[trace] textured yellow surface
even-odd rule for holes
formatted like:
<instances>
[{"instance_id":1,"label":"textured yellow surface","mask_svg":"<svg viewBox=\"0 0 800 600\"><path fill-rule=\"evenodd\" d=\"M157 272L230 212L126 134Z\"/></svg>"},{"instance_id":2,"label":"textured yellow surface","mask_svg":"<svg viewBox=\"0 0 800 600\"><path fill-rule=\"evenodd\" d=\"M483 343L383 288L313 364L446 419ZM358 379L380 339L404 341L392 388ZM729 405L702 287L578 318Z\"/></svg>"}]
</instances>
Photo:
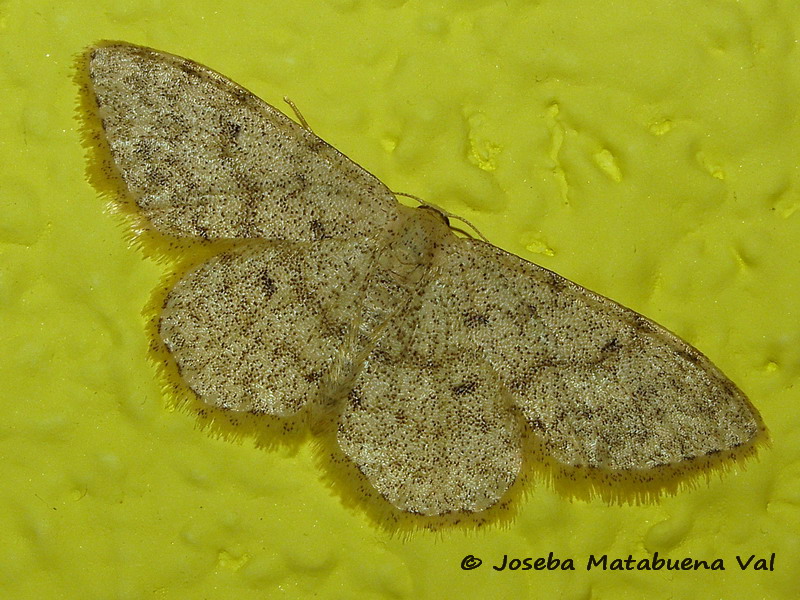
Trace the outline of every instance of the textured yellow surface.
<instances>
[{"instance_id":1,"label":"textured yellow surface","mask_svg":"<svg viewBox=\"0 0 800 600\"><path fill-rule=\"evenodd\" d=\"M800 587L800 430L800 283L800 120L796 107L800 89L800 4L787 1L478 2L193 2L60 3L14 0L0 5L0 86L4 103L0 118L0 391L0 592L9 598L440 598L665 598L674 597L793 598ZM252 439L225 440L197 427L193 414L169 409L147 351L149 341L142 310L167 269L128 245L125 227L86 181L71 69L75 53L100 38L124 39L192 57L219 70L275 104L286 94L298 104L316 132L399 191L413 192L473 221L493 242L647 314L700 348L749 394L770 430L773 445L745 465L656 502L635 506L566 499L542 481L531 486L512 522L471 532L389 534L340 497L315 464L307 443L256 449ZM725 571L586 571L588 556L651 558L655 552L667 558L723 559ZM509 557L548 556L574 560L576 571L497 571L490 567ZM735 558L774 554L774 571L741 571ZM466 554L484 559L478 570L460 569Z\"/></svg>"}]
</instances>

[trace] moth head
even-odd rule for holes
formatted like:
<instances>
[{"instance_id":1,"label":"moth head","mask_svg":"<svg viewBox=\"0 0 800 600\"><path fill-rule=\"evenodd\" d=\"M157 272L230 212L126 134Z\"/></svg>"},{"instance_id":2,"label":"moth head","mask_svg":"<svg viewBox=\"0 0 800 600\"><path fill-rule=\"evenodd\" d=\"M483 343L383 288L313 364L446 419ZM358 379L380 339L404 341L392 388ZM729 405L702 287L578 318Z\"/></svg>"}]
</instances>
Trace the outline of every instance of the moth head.
<instances>
[{"instance_id":1,"label":"moth head","mask_svg":"<svg viewBox=\"0 0 800 600\"><path fill-rule=\"evenodd\" d=\"M447 217L434 208L424 206L417 208L400 207L398 217L391 227L387 245L381 259L382 266L392 273L398 283L405 284L417 283L432 264L436 250L443 240L452 235Z\"/></svg>"}]
</instances>

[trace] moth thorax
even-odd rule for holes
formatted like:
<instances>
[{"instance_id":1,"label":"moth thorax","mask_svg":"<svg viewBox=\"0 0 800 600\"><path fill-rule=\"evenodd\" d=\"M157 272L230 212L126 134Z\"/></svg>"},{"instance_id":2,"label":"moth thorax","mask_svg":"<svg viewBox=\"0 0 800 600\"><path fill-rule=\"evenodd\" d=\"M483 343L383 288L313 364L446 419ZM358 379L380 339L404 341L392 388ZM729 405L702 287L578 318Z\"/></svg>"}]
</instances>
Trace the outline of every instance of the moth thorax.
<instances>
[{"instance_id":1,"label":"moth thorax","mask_svg":"<svg viewBox=\"0 0 800 600\"><path fill-rule=\"evenodd\" d=\"M397 220L390 229L390 236L381 262L397 282L403 284L413 284L418 282L428 270L432 263L437 243L448 230L446 225L438 214L427 210L410 209L403 207Z\"/></svg>"}]
</instances>

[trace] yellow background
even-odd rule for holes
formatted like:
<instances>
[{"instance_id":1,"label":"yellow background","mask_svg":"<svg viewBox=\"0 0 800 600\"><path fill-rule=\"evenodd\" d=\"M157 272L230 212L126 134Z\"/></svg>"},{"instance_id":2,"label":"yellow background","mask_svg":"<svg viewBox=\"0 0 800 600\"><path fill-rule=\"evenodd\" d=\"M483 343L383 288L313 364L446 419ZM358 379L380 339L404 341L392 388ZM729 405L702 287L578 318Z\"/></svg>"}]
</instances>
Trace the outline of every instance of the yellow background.
<instances>
[{"instance_id":1,"label":"yellow background","mask_svg":"<svg viewBox=\"0 0 800 600\"><path fill-rule=\"evenodd\" d=\"M185 2L166 0L66 2L10 0L0 4L0 458L0 595L9 598L620 598L793 598L800 587L800 282L800 5L794 0L465 1ZM479 530L390 534L340 498L306 444L259 450L250 439L227 441L198 428L191 412L170 409L147 351L149 341L142 311L167 269L128 244L124 225L86 181L72 69L75 54L102 38L127 40L179 54L210 65L277 106L285 94L297 103L316 132L397 190L419 195L473 221L493 242L650 316L701 349L752 398L769 429L774 444L744 466L657 502L635 506L566 499L540 481L529 490L512 522ZM656 551L667 558L725 559L723 572L586 572L588 555L646 558ZM550 553L575 560L577 572L495 572L501 557L539 557ZM767 557L775 552L775 572L739 571L735 555ZM469 553L485 560L475 571L461 571L461 559Z\"/></svg>"}]
</instances>

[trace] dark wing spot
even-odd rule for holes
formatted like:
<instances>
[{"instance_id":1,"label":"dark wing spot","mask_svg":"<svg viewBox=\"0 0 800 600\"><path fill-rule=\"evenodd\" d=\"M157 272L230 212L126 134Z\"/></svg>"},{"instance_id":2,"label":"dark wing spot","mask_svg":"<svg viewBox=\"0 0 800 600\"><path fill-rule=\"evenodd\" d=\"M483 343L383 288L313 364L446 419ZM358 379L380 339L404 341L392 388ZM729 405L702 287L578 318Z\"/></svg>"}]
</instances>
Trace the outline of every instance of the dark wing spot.
<instances>
[{"instance_id":1,"label":"dark wing spot","mask_svg":"<svg viewBox=\"0 0 800 600\"><path fill-rule=\"evenodd\" d=\"M299 171L292 174L292 177L296 183L297 192L303 192L307 190L310 185L309 178L302 172Z\"/></svg>"},{"instance_id":2,"label":"dark wing spot","mask_svg":"<svg viewBox=\"0 0 800 600\"><path fill-rule=\"evenodd\" d=\"M378 363L385 364L390 364L394 362L394 357L390 353L383 349L379 348L375 348L370 356L370 360Z\"/></svg>"},{"instance_id":3,"label":"dark wing spot","mask_svg":"<svg viewBox=\"0 0 800 600\"><path fill-rule=\"evenodd\" d=\"M236 139L242 128L240 124L232 121L227 121L222 124L222 129L225 137L234 140Z\"/></svg>"},{"instance_id":4,"label":"dark wing spot","mask_svg":"<svg viewBox=\"0 0 800 600\"><path fill-rule=\"evenodd\" d=\"M130 46L125 49L130 52L134 55L141 58L149 58L155 54L152 51L144 47Z\"/></svg>"},{"instance_id":5,"label":"dark wing spot","mask_svg":"<svg viewBox=\"0 0 800 600\"><path fill-rule=\"evenodd\" d=\"M265 297L268 301L272 297L277 290L274 280L270 276L268 270L265 269L262 273L261 280L262 286L262 290Z\"/></svg>"},{"instance_id":6,"label":"dark wing spot","mask_svg":"<svg viewBox=\"0 0 800 600\"><path fill-rule=\"evenodd\" d=\"M455 396L462 396L467 395L475 391L478 387L478 383L474 381L467 381L453 387L452 390Z\"/></svg>"},{"instance_id":7,"label":"dark wing spot","mask_svg":"<svg viewBox=\"0 0 800 600\"><path fill-rule=\"evenodd\" d=\"M529 426L535 431L544 431L545 429L544 425L540 419L536 418L531 421L529 421Z\"/></svg>"},{"instance_id":8,"label":"dark wing spot","mask_svg":"<svg viewBox=\"0 0 800 600\"><path fill-rule=\"evenodd\" d=\"M303 377L306 381L310 383L315 383L319 381L322 377L322 372L320 371L307 372Z\"/></svg>"},{"instance_id":9,"label":"dark wing spot","mask_svg":"<svg viewBox=\"0 0 800 600\"><path fill-rule=\"evenodd\" d=\"M398 424L403 425L407 422L407 414L402 410L398 410L393 413L395 420Z\"/></svg>"},{"instance_id":10,"label":"dark wing spot","mask_svg":"<svg viewBox=\"0 0 800 600\"><path fill-rule=\"evenodd\" d=\"M237 86L235 87L230 87L229 91L234 99L240 104L248 104L251 100L252 94L241 88Z\"/></svg>"},{"instance_id":11,"label":"dark wing spot","mask_svg":"<svg viewBox=\"0 0 800 600\"><path fill-rule=\"evenodd\" d=\"M509 390L513 393L520 396L524 396L527 392L531 385L531 380L524 378L514 378L509 384Z\"/></svg>"},{"instance_id":12,"label":"dark wing spot","mask_svg":"<svg viewBox=\"0 0 800 600\"><path fill-rule=\"evenodd\" d=\"M313 240L320 240L325 239L329 237L326 233L323 223L317 219L313 219L310 223L310 228Z\"/></svg>"},{"instance_id":13,"label":"dark wing spot","mask_svg":"<svg viewBox=\"0 0 800 600\"><path fill-rule=\"evenodd\" d=\"M362 397L359 391L355 389L351 389L348 395L348 399L351 404L354 408L358 409L362 408Z\"/></svg>"},{"instance_id":14,"label":"dark wing spot","mask_svg":"<svg viewBox=\"0 0 800 600\"><path fill-rule=\"evenodd\" d=\"M481 326L488 325L489 321L488 317L484 314L479 313L475 312L468 311L463 313L462 313L464 325L471 329Z\"/></svg>"},{"instance_id":15,"label":"dark wing spot","mask_svg":"<svg viewBox=\"0 0 800 600\"><path fill-rule=\"evenodd\" d=\"M200 77L200 73L197 68L197 66L187 61L178 63L178 68L183 72L192 78L196 78Z\"/></svg>"},{"instance_id":16,"label":"dark wing spot","mask_svg":"<svg viewBox=\"0 0 800 600\"><path fill-rule=\"evenodd\" d=\"M613 338L605 344L602 348L600 353L608 353L618 351L621 347L617 339L618 338Z\"/></svg>"},{"instance_id":17,"label":"dark wing spot","mask_svg":"<svg viewBox=\"0 0 800 600\"><path fill-rule=\"evenodd\" d=\"M524 307L529 315L536 320L541 320L541 318L537 305L530 303L525 303Z\"/></svg>"},{"instance_id":18,"label":"dark wing spot","mask_svg":"<svg viewBox=\"0 0 800 600\"><path fill-rule=\"evenodd\" d=\"M652 332L654 329L650 322L643 316L636 313L631 317L632 324L637 330L645 332Z\"/></svg>"},{"instance_id":19,"label":"dark wing spot","mask_svg":"<svg viewBox=\"0 0 800 600\"><path fill-rule=\"evenodd\" d=\"M700 360L700 356L692 349L688 349L686 350L679 350L678 354L689 362L695 364L697 364Z\"/></svg>"},{"instance_id":20,"label":"dark wing spot","mask_svg":"<svg viewBox=\"0 0 800 600\"><path fill-rule=\"evenodd\" d=\"M310 153L316 153L330 146L325 141L315 136L309 136L306 141L307 141L307 147Z\"/></svg>"},{"instance_id":21,"label":"dark wing spot","mask_svg":"<svg viewBox=\"0 0 800 600\"><path fill-rule=\"evenodd\" d=\"M548 282L555 291L561 291L566 285L565 279L553 272L548 272L549 280Z\"/></svg>"}]
</instances>

